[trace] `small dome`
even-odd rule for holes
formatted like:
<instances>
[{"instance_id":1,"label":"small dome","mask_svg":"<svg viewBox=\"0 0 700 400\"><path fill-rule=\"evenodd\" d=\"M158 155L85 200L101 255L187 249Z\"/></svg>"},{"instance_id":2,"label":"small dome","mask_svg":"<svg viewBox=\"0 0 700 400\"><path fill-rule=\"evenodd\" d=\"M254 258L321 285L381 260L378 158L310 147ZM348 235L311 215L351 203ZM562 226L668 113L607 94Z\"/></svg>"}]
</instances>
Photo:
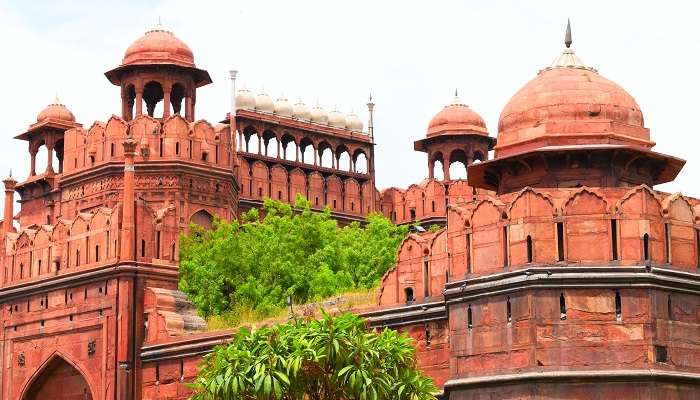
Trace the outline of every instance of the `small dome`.
<instances>
[{"instance_id":1,"label":"small dome","mask_svg":"<svg viewBox=\"0 0 700 400\"><path fill-rule=\"evenodd\" d=\"M300 119L305 120L311 120L311 111L308 106L301 101L300 99L293 107L293 116Z\"/></svg>"},{"instance_id":2,"label":"small dome","mask_svg":"<svg viewBox=\"0 0 700 400\"><path fill-rule=\"evenodd\" d=\"M455 91L455 96L450 104L445 107L432 118L429 124L427 135L429 137L447 133L475 133L488 135L485 123L481 116L466 105L463 104Z\"/></svg>"},{"instance_id":3,"label":"small dome","mask_svg":"<svg viewBox=\"0 0 700 400\"><path fill-rule=\"evenodd\" d=\"M346 120L345 115L336 109L334 108L328 115L328 124L331 126L341 128L345 128L346 126Z\"/></svg>"},{"instance_id":4,"label":"small dome","mask_svg":"<svg viewBox=\"0 0 700 400\"><path fill-rule=\"evenodd\" d=\"M271 113L274 112L274 103L271 97L267 93L262 92L256 96L255 101L255 109L257 110Z\"/></svg>"},{"instance_id":5,"label":"small dome","mask_svg":"<svg viewBox=\"0 0 700 400\"><path fill-rule=\"evenodd\" d=\"M239 90L238 91L236 97L236 109L254 109L256 104L255 98L249 90L244 88Z\"/></svg>"},{"instance_id":6,"label":"small dome","mask_svg":"<svg viewBox=\"0 0 700 400\"><path fill-rule=\"evenodd\" d=\"M293 107L289 102L287 98L282 95L282 96L277 99L274 104L274 113L281 116L292 116L293 112Z\"/></svg>"},{"instance_id":7,"label":"small dome","mask_svg":"<svg viewBox=\"0 0 700 400\"><path fill-rule=\"evenodd\" d=\"M58 98L56 98L53 103L44 108L37 116L37 123L50 118L63 121L68 122L75 122L75 118L73 114L65 105L61 104Z\"/></svg>"},{"instance_id":8,"label":"small dome","mask_svg":"<svg viewBox=\"0 0 700 400\"><path fill-rule=\"evenodd\" d=\"M353 112L352 112L346 116L346 125L347 129L349 129L353 131L362 132L363 130L363 123L359 117Z\"/></svg>"},{"instance_id":9,"label":"small dome","mask_svg":"<svg viewBox=\"0 0 700 400\"><path fill-rule=\"evenodd\" d=\"M160 25L147 32L128 47L125 53L122 63L124 65L163 64L173 64L188 67L195 67L193 53L189 47L172 33L166 30Z\"/></svg>"},{"instance_id":10,"label":"small dome","mask_svg":"<svg viewBox=\"0 0 700 400\"><path fill-rule=\"evenodd\" d=\"M320 123L327 123L328 121L328 114L318 103L316 106L312 108L311 112L311 116L310 120L313 122Z\"/></svg>"}]
</instances>

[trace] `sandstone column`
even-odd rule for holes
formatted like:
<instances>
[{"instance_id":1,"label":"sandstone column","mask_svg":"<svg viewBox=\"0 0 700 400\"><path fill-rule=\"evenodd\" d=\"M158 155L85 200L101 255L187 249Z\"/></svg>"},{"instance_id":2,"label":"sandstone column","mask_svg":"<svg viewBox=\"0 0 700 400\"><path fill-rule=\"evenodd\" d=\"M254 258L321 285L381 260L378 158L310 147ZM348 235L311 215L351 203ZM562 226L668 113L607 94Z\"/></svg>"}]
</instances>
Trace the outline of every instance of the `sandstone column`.
<instances>
[{"instance_id":1,"label":"sandstone column","mask_svg":"<svg viewBox=\"0 0 700 400\"><path fill-rule=\"evenodd\" d=\"M13 221L14 213L13 208L15 187L17 182L12 178L11 173L10 176L3 181L5 189L4 219L3 222L3 233L5 234L12 231L13 225Z\"/></svg>"},{"instance_id":2,"label":"sandstone column","mask_svg":"<svg viewBox=\"0 0 700 400\"><path fill-rule=\"evenodd\" d=\"M135 215L134 171L134 160L137 142L129 135L123 143L125 160L124 163L123 196L122 233L120 254L122 260L135 260L135 225L134 221Z\"/></svg>"}]
</instances>

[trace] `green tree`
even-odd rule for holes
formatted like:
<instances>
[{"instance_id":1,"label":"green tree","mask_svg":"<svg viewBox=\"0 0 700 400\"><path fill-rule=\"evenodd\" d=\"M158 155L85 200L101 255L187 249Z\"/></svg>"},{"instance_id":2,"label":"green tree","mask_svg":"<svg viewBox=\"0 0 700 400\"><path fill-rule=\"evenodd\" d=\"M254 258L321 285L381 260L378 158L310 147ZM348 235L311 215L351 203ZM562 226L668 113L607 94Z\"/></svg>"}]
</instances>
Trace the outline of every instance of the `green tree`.
<instances>
[{"instance_id":1,"label":"green tree","mask_svg":"<svg viewBox=\"0 0 700 400\"><path fill-rule=\"evenodd\" d=\"M220 346L206 356L193 387L194 391L193 400L225 400L232 399L255 400L350 400L426 400L435 399L436 388L431 379L417 370L414 352L410 338L393 330L370 331L363 320L351 314L346 314L335 318L328 315L319 320L307 322L298 320L285 324L250 331L242 329L229 344Z\"/></svg>"},{"instance_id":2,"label":"green tree","mask_svg":"<svg viewBox=\"0 0 700 400\"><path fill-rule=\"evenodd\" d=\"M376 287L381 277L395 261L397 248L407 232L407 227L398 227L379 214L370 214L363 226L356 222L340 229L327 208L324 212L311 211L309 202L298 196L294 207L280 202L266 199L262 211L252 210L242 216L242 223L216 220L210 232L193 225L189 235L181 237L180 289L186 293L204 316L216 315L243 307L265 314L284 306L287 296L291 296L296 304L336 294L343 291Z\"/></svg>"}]
</instances>

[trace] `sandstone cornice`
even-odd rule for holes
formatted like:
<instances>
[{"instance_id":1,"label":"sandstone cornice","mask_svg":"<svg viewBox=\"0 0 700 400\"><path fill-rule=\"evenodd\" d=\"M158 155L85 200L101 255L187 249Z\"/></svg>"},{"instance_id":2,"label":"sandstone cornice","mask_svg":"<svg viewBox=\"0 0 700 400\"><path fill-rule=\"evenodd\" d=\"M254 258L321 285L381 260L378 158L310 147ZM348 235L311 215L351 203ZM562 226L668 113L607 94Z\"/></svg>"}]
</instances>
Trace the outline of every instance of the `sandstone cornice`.
<instances>
[{"instance_id":1,"label":"sandstone cornice","mask_svg":"<svg viewBox=\"0 0 700 400\"><path fill-rule=\"evenodd\" d=\"M458 281L449 282L444 290L445 300L447 305L487 296L500 295L528 289L592 288L654 288L686 293L700 294L700 273L673 270L656 266L564 266L552 265L551 267L543 266L507 272L481 277L470 278Z\"/></svg>"},{"instance_id":2,"label":"sandstone cornice","mask_svg":"<svg viewBox=\"0 0 700 400\"><path fill-rule=\"evenodd\" d=\"M226 343L234 337L236 331L230 330L193 335L185 338L179 337L167 342L147 345L141 348L141 358L142 362L151 362L172 359L180 359L184 357L200 355L208 353L216 346Z\"/></svg>"},{"instance_id":3,"label":"sandstone cornice","mask_svg":"<svg viewBox=\"0 0 700 400\"><path fill-rule=\"evenodd\" d=\"M577 382L592 381L610 382L619 381L627 382L632 381L656 381L689 382L696 383L700 382L700 374L687 372L668 371L659 369L623 369L619 370L557 371L532 372L453 379L447 381L444 386L446 394L451 390L473 387L504 385L524 383L573 381Z\"/></svg>"}]
</instances>

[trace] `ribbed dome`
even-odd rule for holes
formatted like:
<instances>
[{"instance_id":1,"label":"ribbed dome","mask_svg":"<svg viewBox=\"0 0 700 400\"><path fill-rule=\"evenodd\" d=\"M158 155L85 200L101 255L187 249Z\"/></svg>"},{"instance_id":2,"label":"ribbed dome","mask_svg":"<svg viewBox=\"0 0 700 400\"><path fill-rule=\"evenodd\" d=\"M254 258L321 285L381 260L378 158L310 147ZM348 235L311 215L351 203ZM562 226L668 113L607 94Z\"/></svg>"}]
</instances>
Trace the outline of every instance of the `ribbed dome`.
<instances>
[{"instance_id":1,"label":"ribbed dome","mask_svg":"<svg viewBox=\"0 0 700 400\"><path fill-rule=\"evenodd\" d=\"M353 131L362 132L363 130L363 123L359 117L353 112L352 112L346 116L346 125L347 129L349 129Z\"/></svg>"},{"instance_id":2,"label":"ribbed dome","mask_svg":"<svg viewBox=\"0 0 700 400\"><path fill-rule=\"evenodd\" d=\"M164 29L161 25L147 32L128 47L125 53L122 63L124 65L163 64L173 64L188 67L194 67L194 57L190 48L172 33Z\"/></svg>"},{"instance_id":3,"label":"ribbed dome","mask_svg":"<svg viewBox=\"0 0 700 400\"><path fill-rule=\"evenodd\" d=\"M305 104L300 100L293 106L293 116L300 119L305 120L310 120L311 118L311 111L307 105Z\"/></svg>"},{"instance_id":4,"label":"ribbed dome","mask_svg":"<svg viewBox=\"0 0 700 400\"><path fill-rule=\"evenodd\" d=\"M274 113L281 116L292 116L293 112L293 107L289 102L287 98L282 95L282 96L277 99L274 104Z\"/></svg>"},{"instance_id":5,"label":"ribbed dome","mask_svg":"<svg viewBox=\"0 0 700 400\"><path fill-rule=\"evenodd\" d=\"M236 97L236 107L239 109L255 109L255 98L249 90L244 88L239 90L238 91Z\"/></svg>"},{"instance_id":6,"label":"ribbed dome","mask_svg":"<svg viewBox=\"0 0 700 400\"><path fill-rule=\"evenodd\" d=\"M485 123L481 116L466 105L462 103L456 92L455 96L450 104L445 107L432 118L428 126L427 136L429 137L449 133L475 133L488 135Z\"/></svg>"},{"instance_id":7,"label":"ribbed dome","mask_svg":"<svg viewBox=\"0 0 700 400\"><path fill-rule=\"evenodd\" d=\"M601 76L595 69L585 66L570 49L566 49L562 55L549 67L543 70L513 96L501 113L496 153L502 155L520 152L539 147L555 145L591 144L630 144L651 147L649 132L644 126L642 112L633 97L617 84Z\"/></svg>"},{"instance_id":8,"label":"ribbed dome","mask_svg":"<svg viewBox=\"0 0 700 400\"><path fill-rule=\"evenodd\" d=\"M312 108L311 113L311 119L309 119L313 122L322 123L327 123L328 121L328 114L318 103L316 106Z\"/></svg>"},{"instance_id":9,"label":"ribbed dome","mask_svg":"<svg viewBox=\"0 0 700 400\"><path fill-rule=\"evenodd\" d=\"M331 126L341 128L345 128L346 126L346 120L345 115L336 109L334 108L328 115L328 124Z\"/></svg>"},{"instance_id":10,"label":"ribbed dome","mask_svg":"<svg viewBox=\"0 0 700 400\"><path fill-rule=\"evenodd\" d=\"M258 110L272 113L274 110L274 103L271 97L267 93L262 92L256 96L255 101L255 106L256 110Z\"/></svg>"},{"instance_id":11,"label":"ribbed dome","mask_svg":"<svg viewBox=\"0 0 700 400\"><path fill-rule=\"evenodd\" d=\"M58 98L56 98L53 103L44 108L37 116L37 122L40 122L50 118L53 119L60 120L68 122L75 122L75 118L73 114L65 105L61 104Z\"/></svg>"}]
</instances>

